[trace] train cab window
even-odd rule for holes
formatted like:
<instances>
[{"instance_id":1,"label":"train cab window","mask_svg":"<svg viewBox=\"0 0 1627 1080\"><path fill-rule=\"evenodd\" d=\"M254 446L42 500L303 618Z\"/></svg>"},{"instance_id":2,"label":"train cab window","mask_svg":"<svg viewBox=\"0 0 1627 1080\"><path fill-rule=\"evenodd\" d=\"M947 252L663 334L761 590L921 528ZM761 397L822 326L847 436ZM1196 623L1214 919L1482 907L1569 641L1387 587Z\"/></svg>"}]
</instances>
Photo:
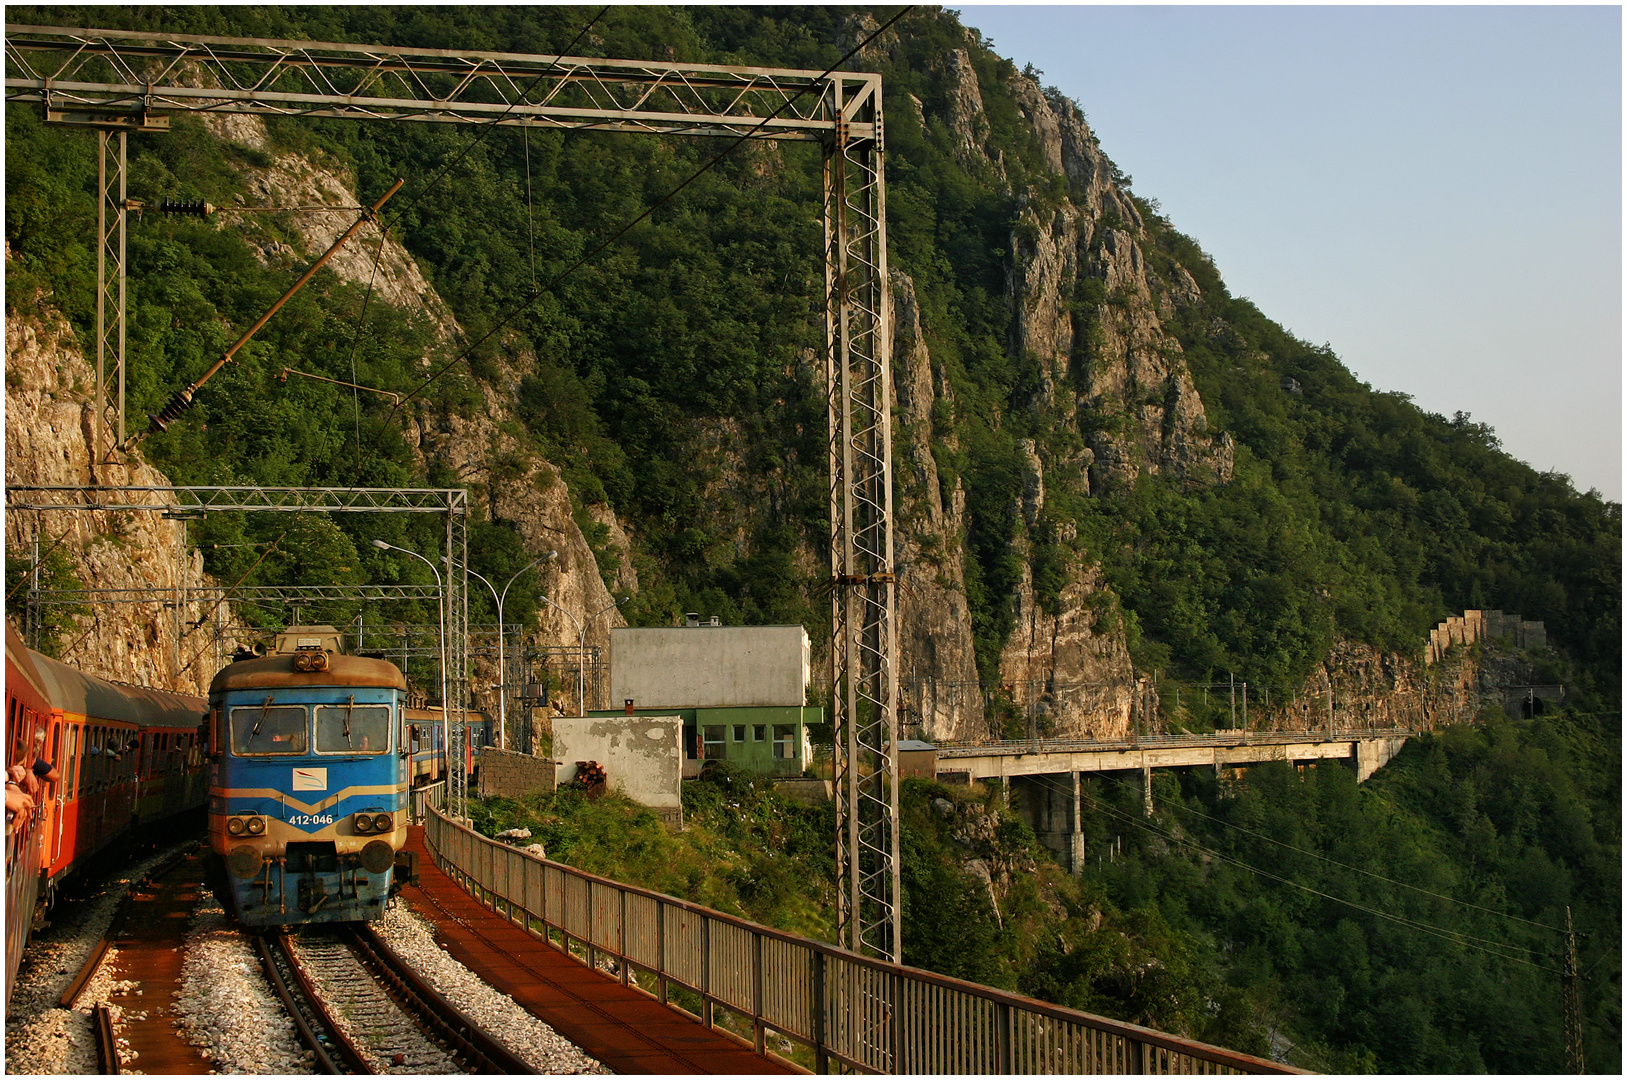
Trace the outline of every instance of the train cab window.
<instances>
[{"instance_id":1,"label":"train cab window","mask_svg":"<svg viewBox=\"0 0 1627 1080\"><path fill-rule=\"evenodd\" d=\"M363 754L378 754L389 751L390 720L391 708L387 705L346 705L320 705L316 709L316 747L318 753Z\"/></svg>"},{"instance_id":2,"label":"train cab window","mask_svg":"<svg viewBox=\"0 0 1627 1080\"><path fill-rule=\"evenodd\" d=\"M308 715L305 706L272 705L271 704L233 708L230 714L232 753L243 756L295 755L308 753Z\"/></svg>"}]
</instances>

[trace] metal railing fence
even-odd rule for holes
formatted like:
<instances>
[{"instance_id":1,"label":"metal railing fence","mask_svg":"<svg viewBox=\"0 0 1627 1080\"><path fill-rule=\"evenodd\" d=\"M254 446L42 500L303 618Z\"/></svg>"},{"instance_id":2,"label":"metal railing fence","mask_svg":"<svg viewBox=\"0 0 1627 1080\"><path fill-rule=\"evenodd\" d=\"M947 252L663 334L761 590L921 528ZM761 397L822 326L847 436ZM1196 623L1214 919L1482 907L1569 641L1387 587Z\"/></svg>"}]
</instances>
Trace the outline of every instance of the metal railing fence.
<instances>
[{"instance_id":1,"label":"metal railing fence","mask_svg":"<svg viewBox=\"0 0 1627 1080\"><path fill-rule=\"evenodd\" d=\"M774 1034L810 1050L816 1072L1038 1074L1148 1073L1167 1074L1299 1073L1294 1067L838 949L830 944L788 934L665 895L608 880L497 843L433 810L426 821L426 841L440 868L495 911L591 966L612 959L621 981L669 1003L678 989L698 998L700 1023L727 1031L725 1013L732 1012L750 1026L752 1046L761 1054Z\"/></svg>"},{"instance_id":2,"label":"metal railing fence","mask_svg":"<svg viewBox=\"0 0 1627 1080\"><path fill-rule=\"evenodd\" d=\"M426 822L429 808L445 809L446 782L443 780L410 789L410 801L411 823L420 824Z\"/></svg>"}]
</instances>

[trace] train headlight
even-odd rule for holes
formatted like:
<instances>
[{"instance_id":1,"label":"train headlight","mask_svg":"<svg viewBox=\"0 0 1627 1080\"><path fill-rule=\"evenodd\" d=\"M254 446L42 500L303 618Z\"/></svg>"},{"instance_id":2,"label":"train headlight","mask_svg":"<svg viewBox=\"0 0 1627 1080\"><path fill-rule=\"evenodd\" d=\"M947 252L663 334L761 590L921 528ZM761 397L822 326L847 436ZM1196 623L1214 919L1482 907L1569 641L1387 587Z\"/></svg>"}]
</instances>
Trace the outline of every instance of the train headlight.
<instances>
[{"instance_id":1,"label":"train headlight","mask_svg":"<svg viewBox=\"0 0 1627 1080\"><path fill-rule=\"evenodd\" d=\"M386 813L379 813L373 817L373 825L375 830L379 832L386 832L391 830L392 826L391 816Z\"/></svg>"},{"instance_id":2,"label":"train headlight","mask_svg":"<svg viewBox=\"0 0 1627 1080\"><path fill-rule=\"evenodd\" d=\"M241 835L245 830L245 822L240 818L234 817L227 820L226 828L229 834L235 836Z\"/></svg>"},{"instance_id":3,"label":"train headlight","mask_svg":"<svg viewBox=\"0 0 1627 1080\"><path fill-rule=\"evenodd\" d=\"M246 831L251 835L257 836L263 834L266 828L266 822L261 818L256 817L248 819L246 826Z\"/></svg>"},{"instance_id":4,"label":"train headlight","mask_svg":"<svg viewBox=\"0 0 1627 1080\"><path fill-rule=\"evenodd\" d=\"M354 819L354 827L356 832L365 834L374 831L374 816L368 813L357 813Z\"/></svg>"}]
</instances>

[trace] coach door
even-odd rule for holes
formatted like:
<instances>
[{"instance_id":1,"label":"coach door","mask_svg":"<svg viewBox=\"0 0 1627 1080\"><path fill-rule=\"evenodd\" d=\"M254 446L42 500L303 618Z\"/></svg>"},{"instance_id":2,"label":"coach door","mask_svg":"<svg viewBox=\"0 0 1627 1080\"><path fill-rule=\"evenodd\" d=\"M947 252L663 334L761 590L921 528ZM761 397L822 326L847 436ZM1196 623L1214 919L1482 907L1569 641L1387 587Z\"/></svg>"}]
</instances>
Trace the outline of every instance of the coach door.
<instances>
[{"instance_id":1,"label":"coach door","mask_svg":"<svg viewBox=\"0 0 1627 1080\"><path fill-rule=\"evenodd\" d=\"M59 778L52 786L53 819L50 834L52 843L49 864L54 866L61 853L63 840L68 769L65 751L68 745L63 738L64 726L61 714L57 713L53 716L50 743L50 753L47 759L57 770ZM68 731L71 741L71 726Z\"/></svg>"}]
</instances>

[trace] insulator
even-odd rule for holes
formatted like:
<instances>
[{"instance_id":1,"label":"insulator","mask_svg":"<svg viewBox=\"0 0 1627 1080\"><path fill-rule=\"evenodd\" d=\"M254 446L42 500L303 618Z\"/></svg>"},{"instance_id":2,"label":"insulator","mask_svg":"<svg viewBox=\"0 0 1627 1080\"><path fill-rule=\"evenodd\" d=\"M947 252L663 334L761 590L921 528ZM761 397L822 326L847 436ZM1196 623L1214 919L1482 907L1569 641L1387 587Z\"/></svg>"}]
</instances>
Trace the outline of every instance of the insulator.
<instances>
[{"instance_id":1,"label":"insulator","mask_svg":"<svg viewBox=\"0 0 1627 1080\"><path fill-rule=\"evenodd\" d=\"M204 218L214 211L215 207L201 199L195 200L179 200L163 199L159 205L159 212L166 214L192 216Z\"/></svg>"},{"instance_id":2,"label":"insulator","mask_svg":"<svg viewBox=\"0 0 1627 1080\"><path fill-rule=\"evenodd\" d=\"M160 412L151 417L152 427L159 432L167 431L167 427L191 407L193 402L191 388L185 388L175 392Z\"/></svg>"}]
</instances>

